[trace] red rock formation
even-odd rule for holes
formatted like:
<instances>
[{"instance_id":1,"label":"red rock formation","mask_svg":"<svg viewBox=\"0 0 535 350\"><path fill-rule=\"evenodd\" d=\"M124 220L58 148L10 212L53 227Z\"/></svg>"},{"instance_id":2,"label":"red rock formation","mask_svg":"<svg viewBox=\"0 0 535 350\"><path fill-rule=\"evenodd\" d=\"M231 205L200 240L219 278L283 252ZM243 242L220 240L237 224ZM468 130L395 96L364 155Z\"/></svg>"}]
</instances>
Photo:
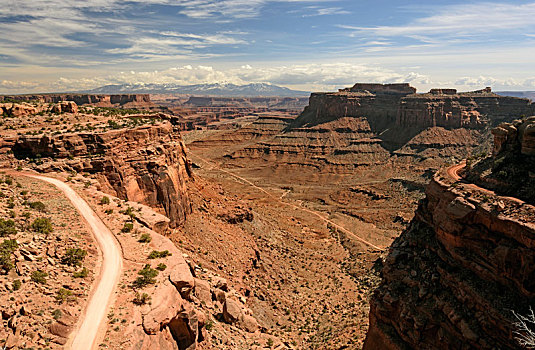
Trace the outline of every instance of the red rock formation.
<instances>
[{"instance_id":1,"label":"red rock formation","mask_svg":"<svg viewBox=\"0 0 535 350\"><path fill-rule=\"evenodd\" d=\"M127 107L146 106L151 105L150 95L146 94L105 95L77 94L37 94L35 95L22 95L0 96L0 102L5 100L26 101L36 101L42 103L58 103L64 101L73 101L78 105L84 105L88 104L102 106L123 106Z\"/></svg>"},{"instance_id":2,"label":"red rock formation","mask_svg":"<svg viewBox=\"0 0 535 350\"><path fill-rule=\"evenodd\" d=\"M146 204L156 208L162 208L170 219L170 226L175 227L183 223L191 208L187 193L186 182L192 178L184 144L178 132L167 122L160 125L108 131L104 133L83 133L48 136L20 136L13 147L15 157L50 157L60 161L44 163L40 170L54 169L71 170L97 173L104 190L121 198Z\"/></svg>"},{"instance_id":3,"label":"red rock formation","mask_svg":"<svg viewBox=\"0 0 535 350\"><path fill-rule=\"evenodd\" d=\"M523 315L527 313L535 298L535 207L514 198L497 196L493 192L469 184L455 183L447 171L436 174L426 191L426 198L421 202L412 223L393 244L382 270L383 281L372 297L370 315L370 326L364 349L516 349L520 346L514 338L513 311ZM499 131L497 149L504 150L503 133ZM515 182L522 182L522 178L515 178Z\"/></svg>"}]
</instances>

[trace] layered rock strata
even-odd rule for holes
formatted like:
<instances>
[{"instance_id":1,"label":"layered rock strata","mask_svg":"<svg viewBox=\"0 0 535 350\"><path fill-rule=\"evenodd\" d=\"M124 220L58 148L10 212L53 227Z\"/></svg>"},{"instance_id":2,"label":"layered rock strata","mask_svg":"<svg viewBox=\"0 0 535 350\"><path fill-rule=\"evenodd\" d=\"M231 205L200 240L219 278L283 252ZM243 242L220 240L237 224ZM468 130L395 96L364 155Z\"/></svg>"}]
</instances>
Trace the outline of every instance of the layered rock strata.
<instances>
[{"instance_id":1,"label":"layered rock strata","mask_svg":"<svg viewBox=\"0 0 535 350\"><path fill-rule=\"evenodd\" d=\"M51 157L55 161L45 162L39 169L43 171L52 170L61 170L96 173L104 190L123 199L139 202L157 208L161 208L170 219L170 226L175 227L183 223L191 208L187 192L186 183L192 176L184 145L180 135L170 123L166 122L159 125L138 127L133 129L112 130L102 133L77 133L48 136L34 136L24 135L19 137L12 148L15 156L19 158Z\"/></svg>"},{"instance_id":2,"label":"layered rock strata","mask_svg":"<svg viewBox=\"0 0 535 350\"><path fill-rule=\"evenodd\" d=\"M426 198L422 200L410 225L393 244L387 257L382 273L382 283L371 298L370 325L364 349L520 349L515 335L513 311L525 316L535 301L535 206L513 197L514 193L509 193L509 197L502 197L487 189L470 184L456 182L454 168L436 174L426 190Z\"/></svg>"},{"instance_id":3,"label":"layered rock strata","mask_svg":"<svg viewBox=\"0 0 535 350\"><path fill-rule=\"evenodd\" d=\"M63 101L73 101L78 105L88 105L86 104L104 106L129 106L133 107L138 106L146 106L151 104L150 95L148 94L135 94L113 95L72 94L36 94L34 95L22 95L0 96L0 102L7 100L12 101L19 101L24 102L35 101L41 103L59 103Z\"/></svg>"}]
</instances>

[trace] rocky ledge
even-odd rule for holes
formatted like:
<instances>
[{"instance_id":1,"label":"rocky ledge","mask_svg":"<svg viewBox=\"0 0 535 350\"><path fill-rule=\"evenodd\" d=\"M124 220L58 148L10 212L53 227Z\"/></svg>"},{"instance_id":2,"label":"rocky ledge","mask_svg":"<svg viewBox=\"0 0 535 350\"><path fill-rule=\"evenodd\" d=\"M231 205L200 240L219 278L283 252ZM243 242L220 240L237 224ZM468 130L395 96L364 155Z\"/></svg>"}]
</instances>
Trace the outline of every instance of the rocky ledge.
<instances>
[{"instance_id":1,"label":"rocky ledge","mask_svg":"<svg viewBox=\"0 0 535 350\"><path fill-rule=\"evenodd\" d=\"M123 199L143 203L155 208L161 208L169 218L171 227L180 226L191 211L186 182L193 179L185 147L178 131L168 121L160 124L114 130L98 133L70 133L55 135L22 135L15 142L12 149L16 158L39 158L45 162L36 168L40 171L70 171L96 173L103 191Z\"/></svg>"},{"instance_id":2,"label":"rocky ledge","mask_svg":"<svg viewBox=\"0 0 535 350\"><path fill-rule=\"evenodd\" d=\"M382 282L371 299L370 326L365 343L364 349L516 349L520 346L515 338L515 331L513 311L521 315L526 315L535 298L535 207L516 198L499 196L487 189L471 184L457 181L451 169L436 174L426 191L426 198L422 200L410 225L393 244L382 269Z\"/></svg>"}]
</instances>

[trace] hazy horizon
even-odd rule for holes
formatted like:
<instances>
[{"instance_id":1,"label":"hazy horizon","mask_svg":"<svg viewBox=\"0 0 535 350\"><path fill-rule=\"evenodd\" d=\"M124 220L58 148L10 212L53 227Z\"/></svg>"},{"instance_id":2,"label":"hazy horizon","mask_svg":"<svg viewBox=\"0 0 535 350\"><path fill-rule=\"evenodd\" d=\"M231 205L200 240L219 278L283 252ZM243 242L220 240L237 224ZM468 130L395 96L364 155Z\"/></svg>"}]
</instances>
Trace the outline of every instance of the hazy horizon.
<instances>
[{"instance_id":1,"label":"hazy horizon","mask_svg":"<svg viewBox=\"0 0 535 350\"><path fill-rule=\"evenodd\" d=\"M385 83L408 82L422 92L434 87L452 87L464 92L489 86L498 91L535 90L535 73L533 67L535 52L535 1L436 1L431 4L421 1L401 2L392 0L367 1L327 0L151 0L111 1L91 0L81 3L71 0L40 0L28 2L0 0L0 29L7 34L0 39L0 94L88 90L110 84L137 83L170 83L184 85L227 82L242 85L250 83L269 83L301 91L330 91L359 82L376 82Z\"/></svg>"}]
</instances>

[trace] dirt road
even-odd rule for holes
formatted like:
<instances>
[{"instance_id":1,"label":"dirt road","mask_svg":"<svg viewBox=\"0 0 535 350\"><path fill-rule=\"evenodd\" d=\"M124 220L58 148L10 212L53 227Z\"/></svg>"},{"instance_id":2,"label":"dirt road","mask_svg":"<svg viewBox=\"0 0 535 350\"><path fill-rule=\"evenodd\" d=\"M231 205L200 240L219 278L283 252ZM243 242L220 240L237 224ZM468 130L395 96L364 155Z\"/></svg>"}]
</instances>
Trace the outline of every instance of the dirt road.
<instances>
[{"instance_id":1,"label":"dirt road","mask_svg":"<svg viewBox=\"0 0 535 350\"><path fill-rule=\"evenodd\" d=\"M195 154L190 153L191 156L199 158L200 160L209 165L211 169L215 169L229 175L235 179L242 181L260 191L282 204L293 208L299 210L304 211L317 217L322 220L326 223L352 237L358 241L376 250L381 251L385 249L371 243L352 232L330 220L323 215L313 210L307 208L283 201L282 198L285 196L277 196L256 185L250 181L242 177L222 168L218 166L214 163L207 160Z\"/></svg>"},{"instance_id":2,"label":"dirt road","mask_svg":"<svg viewBox=\"0 0 535 350\"><path fill-rule=\"evenodd\" d=\"M77 329L72 333L66 347L74 350L97 349L101 327L106 318L107 312L113 296L114 291L122 271L122 256L120 248L112 233L87 203L69 186L65 183L56 179L38 175L28 174L23 175L47 182L52 184L62 191L80 213L90 226L102 254L102 262L100 272L97 276L96 285L93 286L93 292L88 302L86 309L79 322Z\"/></svg>"}]
</instances>

